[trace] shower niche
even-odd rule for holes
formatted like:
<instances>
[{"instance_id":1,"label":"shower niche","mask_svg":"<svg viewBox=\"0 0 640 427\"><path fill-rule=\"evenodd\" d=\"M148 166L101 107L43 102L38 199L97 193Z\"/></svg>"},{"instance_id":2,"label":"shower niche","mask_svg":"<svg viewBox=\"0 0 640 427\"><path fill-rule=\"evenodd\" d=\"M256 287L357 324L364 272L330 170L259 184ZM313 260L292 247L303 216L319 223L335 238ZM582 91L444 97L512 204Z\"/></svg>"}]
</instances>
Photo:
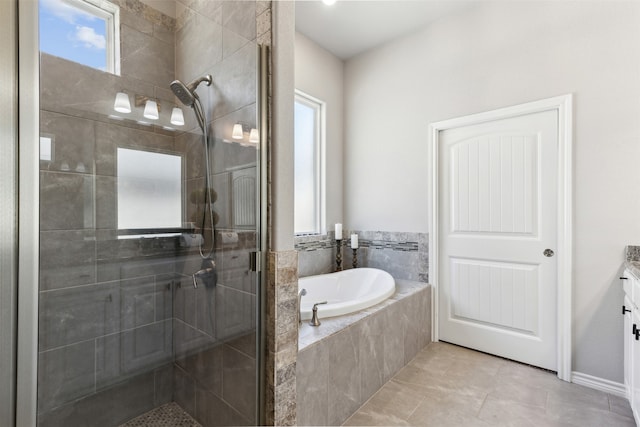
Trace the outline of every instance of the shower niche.
<instances>
[{"instance_id":1,"label":"shower niche","mask_svg":"<svg viewBox=\"0 0 640 427\"><path fill-rule=\"evenodd\" d=\"M259 306L260 273L251 269L251 255L260 249L260 193L260 144L249 137L233 135L234 123L258 129L258 24L269 12L270 2L240 1L167 1L162 11L141 0L41 0L39 4L40 31L41 37L40 68L40 256L37 419L39 426L119 426L168 403L203 425L254 425L259 423ZM183 85L201 100L200 113L170 87L173 81L188 82L210 73L212 85ZM214 265L216 280L206 280L201 274ZM61 46L51 47L59 33Z\"/></svg>"}]
</instances>

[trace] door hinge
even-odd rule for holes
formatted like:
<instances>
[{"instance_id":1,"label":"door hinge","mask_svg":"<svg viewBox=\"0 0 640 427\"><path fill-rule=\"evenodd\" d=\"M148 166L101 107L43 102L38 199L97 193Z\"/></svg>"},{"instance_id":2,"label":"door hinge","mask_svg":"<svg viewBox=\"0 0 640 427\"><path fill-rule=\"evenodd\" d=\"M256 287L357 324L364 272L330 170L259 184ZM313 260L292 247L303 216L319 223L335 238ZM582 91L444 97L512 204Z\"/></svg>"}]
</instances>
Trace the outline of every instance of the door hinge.
<instances>
[{"instance_id":1,"label":"door hinge","mask_svg":"<svg viewBox=\"0 0 640 427\"><path fill-rule=\"evenodd\" d=\"M262 271L261 261L261 251L252 251L254 252L250 252L249 256L250 262L250 271L258 272Z\"/></svg>"}]
</instances>

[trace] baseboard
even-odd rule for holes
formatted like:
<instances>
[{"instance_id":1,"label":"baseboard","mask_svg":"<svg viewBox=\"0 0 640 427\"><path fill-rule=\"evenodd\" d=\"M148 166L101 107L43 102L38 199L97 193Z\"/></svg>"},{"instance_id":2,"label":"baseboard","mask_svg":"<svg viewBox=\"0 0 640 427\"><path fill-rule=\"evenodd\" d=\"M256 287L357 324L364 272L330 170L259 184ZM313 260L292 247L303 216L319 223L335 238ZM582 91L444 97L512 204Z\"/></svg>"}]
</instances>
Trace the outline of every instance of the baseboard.
<instances>
[{"instance_id":1,"label":"baseboard","mask_svg":"<svg viewBox=\"0 0 640 427\"><path fill-rule=\"evenodd\" d=\"M626 398L626 390L624 384L619 383L575 371L571 374L571 382L580 385L601 391L614 395Z\"/></svg>"}]
</instances>

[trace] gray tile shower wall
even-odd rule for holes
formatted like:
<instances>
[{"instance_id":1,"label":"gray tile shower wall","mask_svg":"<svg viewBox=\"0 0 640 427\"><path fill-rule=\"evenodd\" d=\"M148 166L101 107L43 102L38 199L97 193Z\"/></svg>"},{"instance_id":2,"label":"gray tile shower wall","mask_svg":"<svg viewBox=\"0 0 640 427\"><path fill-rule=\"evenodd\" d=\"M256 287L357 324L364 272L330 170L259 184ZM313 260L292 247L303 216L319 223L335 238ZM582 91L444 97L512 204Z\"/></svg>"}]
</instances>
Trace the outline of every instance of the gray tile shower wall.
<instances>
[{"instance_id":1,"label":"gray tile shower wall","mask_svg":"<svg viewBox=\"0 0 640 427\"><path fill-rule=\"evenodd\" d=\"M175 20L159 13L135 0L115 0L121 7L122 64L120 77L43 53L41 59L40 133L52 139L52 160L40 161L40 291L38 375L38 419L41 426L84 425L115 425L172 399L173 355L172 301L176 286L175 259L180 247L176 238L118 239L117 225L116 148L123 147L162 152L175 152L173 135L159 126L144 126L130 120L110 119L115 93L120 91L173 101L164 88L173 78Z\"/></svg>"},{"instance_id":2,"label":"gray tile shower wall","mask_svg":"<svg viewBox=\"0 0 640 427\"><path fill-rule=\"evenodd\" d=\"M377 268L387 271L397 279L401 279L424 282L428 282L428 233L422 233L370 231L346 231L345 236L355 233L359 235L359 248L357 252L358 266ZM295 247L299 252L299 271L300 277L335 272L336 246L333 231L324 236L301 236L295 238ZM345 238L342 242L343 268L347 269L352 268L353 253L350 244L350 238Z\"/></svg>"}]
</instances>

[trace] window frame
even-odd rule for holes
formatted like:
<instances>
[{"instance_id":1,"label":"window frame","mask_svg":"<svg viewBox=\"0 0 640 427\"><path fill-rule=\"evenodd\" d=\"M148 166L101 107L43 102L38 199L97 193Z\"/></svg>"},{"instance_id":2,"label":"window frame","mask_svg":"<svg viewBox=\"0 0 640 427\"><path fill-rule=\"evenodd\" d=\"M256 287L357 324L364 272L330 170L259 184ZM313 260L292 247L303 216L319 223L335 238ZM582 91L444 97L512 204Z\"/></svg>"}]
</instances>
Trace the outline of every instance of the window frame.
<instances>
[{"instance_id":1,"label":"window frame","mask_svg":"<svg viewBox=\"0 0 640 427\"><path fill-rule=\"evenodd\" d=\"M69 5L105 21L106 51L106 66L104 71L119 76L121 72L120 41L120 7L117 5L105 0L60 0ZM95 68L83 63L79 64L93 68Z\"/></svg>"},{"instance_id":2,"label":"window frame","mask_svg":"<svg viewBox=\"0 0 640 427\"><path fill-rule=\"evenodd\" d=\"M306 231L301 231L295 230L295 219L296 215L294 202L294 236L317 235L326 234L326 102L295 88L294 103L299 103L313 109L315 113L315 127L314 146L313 150L314 156L314 171L315 181L314 190L315 218L314 230ZM296 165L294 156L294 174Z\"/></svg>"}]
</instances>

